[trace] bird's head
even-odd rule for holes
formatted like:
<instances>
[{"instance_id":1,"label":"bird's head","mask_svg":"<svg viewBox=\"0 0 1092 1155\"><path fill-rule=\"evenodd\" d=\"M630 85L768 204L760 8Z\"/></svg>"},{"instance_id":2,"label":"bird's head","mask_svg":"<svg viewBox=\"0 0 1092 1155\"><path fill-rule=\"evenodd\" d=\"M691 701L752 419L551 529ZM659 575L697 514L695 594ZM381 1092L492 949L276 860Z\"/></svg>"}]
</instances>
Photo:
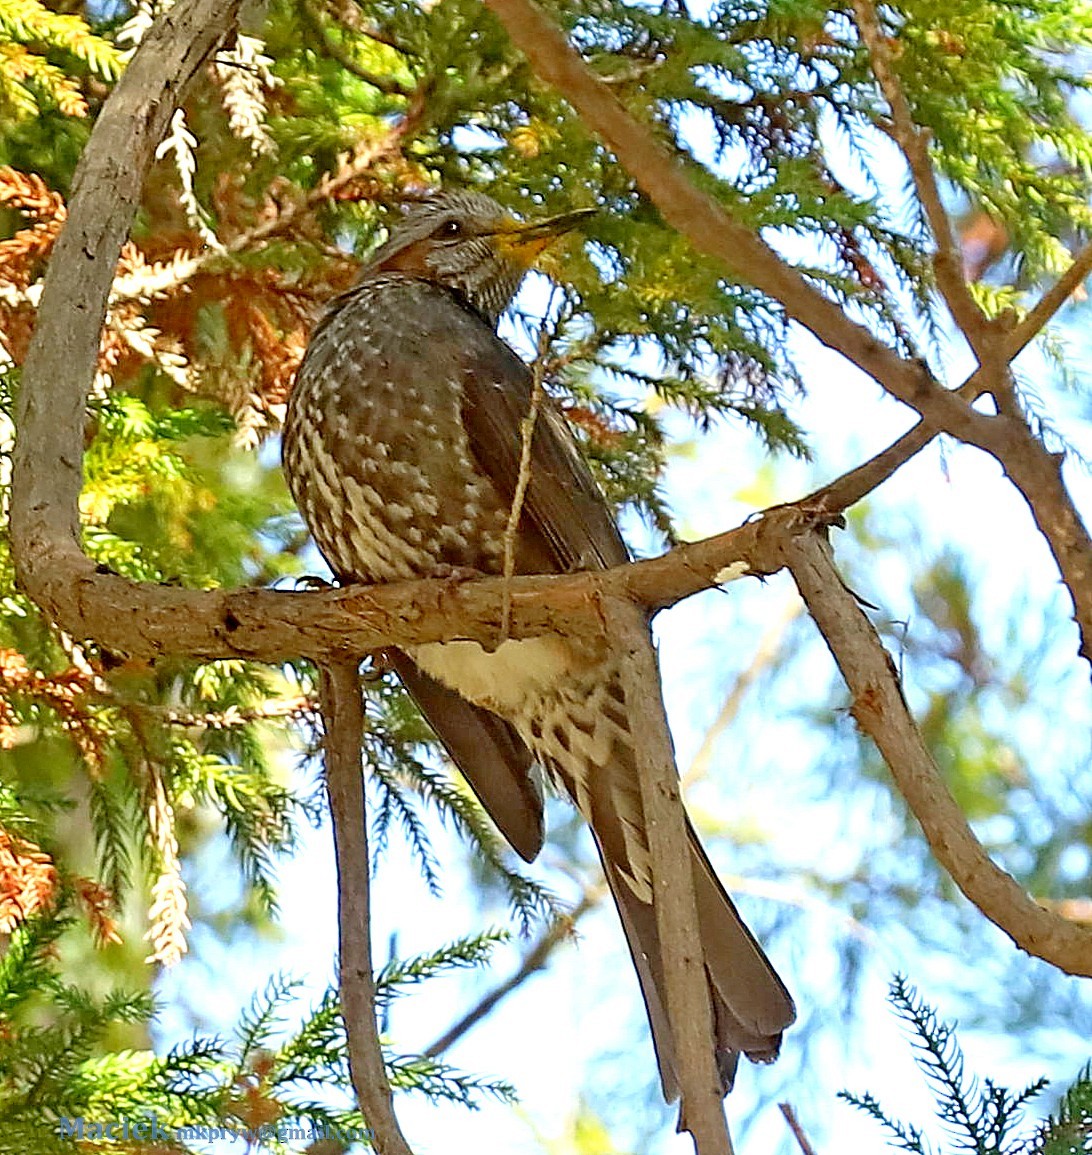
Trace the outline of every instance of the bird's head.
<instances>
[{"instance_id":1,"label":"bird's head","mask_svg":"<svg viewBox=\"0 0 1092 1155\"><path fill-rule=\"evenodd\" d=\"M398 271L446 285L464 297L469 304L494 324L509 304L526 272L549 243L595 212L581 210L529 223L517 220L490 197L474 191L442 192L414 207L375 254L361 276L365 277L386 271Z\"/></svg>"}]
</instances>

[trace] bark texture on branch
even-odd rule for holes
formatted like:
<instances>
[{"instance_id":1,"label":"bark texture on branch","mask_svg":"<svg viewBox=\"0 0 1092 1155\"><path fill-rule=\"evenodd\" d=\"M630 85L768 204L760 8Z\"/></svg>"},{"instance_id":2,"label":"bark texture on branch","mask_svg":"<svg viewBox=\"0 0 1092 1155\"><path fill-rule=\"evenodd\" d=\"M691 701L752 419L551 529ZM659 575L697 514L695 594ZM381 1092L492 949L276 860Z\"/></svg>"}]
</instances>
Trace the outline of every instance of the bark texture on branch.
<instances>
[{"instance_id":1,"label":"bark texture on branch","mask_svg":"<svg viewBox=\"0 0 1092 1155\"><path fill-rule=\"evenodd\" d=\"M333 828L338 881L339 983L342 1014L346 1029L350 1073L364 1119L371 1133L371 1145L378 1155L412 1155L393 1110L392 1093L386 1073L376 1018L376 996L370 936L370 866L361 743L365 719L358 660L342 657L320 667L326 781Z\"/></svg>"},{"instance_id":2,"label":"bark texture on branch","mask_svg":"<svg viewBox=\"0 0 1092 1155\"><path fill-rule=\"evenodd\" d=\"M621 669L631 736L635 754L650 857L656 922L663 958L668 1019L674 1042L681 1099L679 1129L690 1131L699 1155L733 1155L723 1104L720 1078L716 1064L716 1037L685 817L654 652L648 641L648 614L634 603L611 598L604 606L606 625L622 659Z\"/></svg>"},{"instance_id":3,"label":"bark texture on branch","mask_svg":"<svg viewBox=\"0 0 1092 1155\"><path fill-rule=\"evenodd\" d=\"M833 563L829 541L818 533L794 538L786 548L786 563L853 696L852 714L859 725L876 743L899 789L919 823L936 859L949 873L963 894L1019 947L1070 974L1092 976L1092 927L1064 919L1035 902L1010 875L995 864L974 834L928 750L904 698L893 661L854 595L845 586Z\"/></svg>"},{"instance_id":4,"label":"bark texture on branch","mask_svg":"<svg viewBox=\"0 0 1092 1155\"><path fill-rule=\"evenodd\" d=\"M81 487L85 404L93 380L110 287L139 202L145 174L191 79L236 21L242 0L184 0L157 19L102 109L74 176L67 221L50 258L17 406L10 525L17 574L30 595L47 610L77 576L93 574L94 568L79 547L78 499Z\"/></svg>"}]
</instances>

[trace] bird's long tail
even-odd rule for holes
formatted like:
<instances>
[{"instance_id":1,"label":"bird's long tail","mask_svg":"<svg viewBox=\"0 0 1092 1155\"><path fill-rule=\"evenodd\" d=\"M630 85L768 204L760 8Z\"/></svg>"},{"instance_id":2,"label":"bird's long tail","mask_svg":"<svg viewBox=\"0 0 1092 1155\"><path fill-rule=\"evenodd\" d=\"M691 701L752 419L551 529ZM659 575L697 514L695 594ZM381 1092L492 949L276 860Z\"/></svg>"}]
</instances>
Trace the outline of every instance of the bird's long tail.
<instances>
[{"instance_id":1,"label":"bird's long tail","mask_svg":"<svg viewBox=\"0 0 1092 1155\"><path fill-rule=\"evenodd\" d=\"M664 983L664 957L654 907L650 857L640 787L624 692L616 670L600 668L597 675L561 694L529 727L526 738L590 823L637 971L652 1031L665 1095L671 1101L678 1095L677 1063ZM730 1089L740 1053L759 1063L776 1058L783 1032L795 1019L795 1009L788 991L720 883L688 819L687 827L704 958L716 1033L716 1056L725 1092Z\"/></svg>"},{"instance_id":2,"label":"bird's long tail","mask_svg":"<svg viewBox=\"0 0 1092 1155\"><path fill-rule=\"evenodd\" d=\"M717 1062L725 1094L731 1088L740 1053L757 1062L772 1061L778 1054L783 1030L793 1022L796 1013L789 993L717 878L689 822L688 835L698 911L699 925L715 1025ZM673 1034L668 1014L664 977L664 960L653 904L638 897L618 866L599 847L604 869L638 974L652 1032L665 1097L672 1102L678 1095L676 1056Z\"/></svg>"}]
</instances>

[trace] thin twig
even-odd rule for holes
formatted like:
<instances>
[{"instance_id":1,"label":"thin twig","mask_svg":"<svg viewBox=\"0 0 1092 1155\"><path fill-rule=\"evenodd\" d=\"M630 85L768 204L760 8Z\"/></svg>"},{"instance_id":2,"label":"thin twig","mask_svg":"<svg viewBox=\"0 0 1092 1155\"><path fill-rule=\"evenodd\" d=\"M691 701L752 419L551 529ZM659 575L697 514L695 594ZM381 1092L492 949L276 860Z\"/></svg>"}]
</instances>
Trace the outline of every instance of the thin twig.
<instances>
[{"instance_id":1,"label":"thin twig","mask_svg":"<svg viewBox=\"0 0 1092 1155\"><path fill-rule=\"evenodd\" d=\"M994 340L991 325L974 301L962 271L962 261L954 239L950 220L941 198L929 152L926 134L915 123L911 107L894 66L887 38L881 26L872 0L852 0L859 29L868 50L873 71L891 111L893 136L901 148L936 244L933 264L938 286L956 322L982 364L986 364L989 346Z\"/></svg>"},{"instance_id":2,"label":"thin twig","mask_svg":"<svg viewBox=\"0 0 1092 1155\"><path fill-rule=\"evenodd\" d=\"M183 728L221 730L235 728L265 721L302 718L314 713L316 702L304 695L283 699L272 699L250 707L230 706L220 711L199 712L182 710L169 706L126 700L121 695L95 690L97 697L132 714L146 717L160 724Z\"/></svg>"},{"instance_id":3,"label":"thin twig","mask_svg":"<svg viewBox=\"0 0 1092 1155\"><path fill-rule=\"evenodd\" d=\"M656 922L663 958L668 1019L675 1046L677 1074L682 1100L678 1125L692 1134L698 1155L732 1155L733 1150L723 1106L722 1090L716 1064L716 1039L683 805L646 614L639 606L616 599L604 601L605 624L620 656L621 676L636 762L650 856Z\"/></svg>"},{"instance_id":4,"label":"thin twig","mask_svg":"<svg viewBox=\"0 0 1092 1155\"><path fill-rule=\"evenodd\" d=\"M705 732L700 746L681 778L684 789L704 777L708 772L718 740L735 718L742 702L748 691L763 672L772 666L778 656L787 629L800 615L804 605L795 597L771 623L763 634L748 666L734 679L715 719Z\"/></svg>"},{"instance_id":5,"label":"thin twig","mask_svg":"<svg viewBox=\"0 0 1092 1155\"><path fill-rule=\"evenodd\" d=\"M446 1031L422 1052L427 1057L436 1057L443 1053L492 1012L500 1002L515 991L532 976L544 969L549 958L558 945L572 940L577 923L600 903L605 891L602 885L587 888L577 905L568 913L554 920L522 959L519 967L510 977L491 989Z\"/></svg>"},{"instance_id":6,"label":"thin twig","mask_svg":"<svg viewBox=\"0 0 1092 1155\"><path fill-rule=\"evenodd\" d=\"M802 1155L816 1155L815 1150L796 1117L794 1109L788 1102L781 1102L779 1107L800 1149Z\"/></svg>"},{"instance_id":7,"label":"thin twig","mask_svg":"<svg viewBox=\"0 0 1092 1155\"><path fill-rule=\"evenodd\" d=\"M361 745L364 722L364 710L357 659L334 658L320 667L320 688L324 726L325 769L334 837L338 881L339 959L340 999L348 1043L350 1075L371 1137L371 1143L378 1155L413 1155L395 1117L376 1019L376 992L371 954L369 857Z\"/></svg>"},{"instance_id":8,"label":"thin twig","mask_svg":"<svg viewBox=\"0 0 1092 1155\"><path fill-rule=\"evenodd\" d=\"M1013 359L1030 343L1068 301L1092 272L1092 241L1078 252L1071 265L1059 279L1040 299L1027 315L1007 336L1005 342L1007 358Z\"/></svg>"},{"instance_id":9,"label":"thin twig","mask_svg":"<svg viewBox=\"0 0 1092 1155\"><path fill-rule=\"evenodd\" d=\"M501 639L508 637L511 618L511 583L515 570L515 554L518 529L531 473L531 455L533 435L543 395L543 361L539 357L534 365L532 388L527 415L521 420L521 453L517 480L503 537L504 551L503 568L504 582L501 621Z\"/></svg>"},{"instance_id":10,"label":"thin twig","mask_svg":"<svg viewBox=\"0 0 1092 1155\"><path fill-rule=\"evenodd\" d=\"M905 434L872 458L830 482L801 501L802 506L831 513L842 512L861 501L930 443L941 431L923 417ZM981 369L975 371L955 392L972 403L987 391Z\"/></svg>"}]
</instances>

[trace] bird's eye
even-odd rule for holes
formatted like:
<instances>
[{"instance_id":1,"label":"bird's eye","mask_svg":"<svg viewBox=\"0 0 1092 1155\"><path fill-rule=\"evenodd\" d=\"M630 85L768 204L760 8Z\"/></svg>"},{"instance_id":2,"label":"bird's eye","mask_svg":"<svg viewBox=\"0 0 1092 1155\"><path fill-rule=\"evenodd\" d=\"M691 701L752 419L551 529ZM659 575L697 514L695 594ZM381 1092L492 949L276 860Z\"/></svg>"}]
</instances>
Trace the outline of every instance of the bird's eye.
<instances>
[{"instance_id":1,"label":"bird's eye","mask_svg":"<svg viewBox=\"0 0 1092 1155\"><path fill-rule=\"evenodd\" d=\"M457 220L449 220L440 225L436 231L435 236L439 238L454 238L460 236L463 230L461 223Z\"/></svg>"}]
</instances>

